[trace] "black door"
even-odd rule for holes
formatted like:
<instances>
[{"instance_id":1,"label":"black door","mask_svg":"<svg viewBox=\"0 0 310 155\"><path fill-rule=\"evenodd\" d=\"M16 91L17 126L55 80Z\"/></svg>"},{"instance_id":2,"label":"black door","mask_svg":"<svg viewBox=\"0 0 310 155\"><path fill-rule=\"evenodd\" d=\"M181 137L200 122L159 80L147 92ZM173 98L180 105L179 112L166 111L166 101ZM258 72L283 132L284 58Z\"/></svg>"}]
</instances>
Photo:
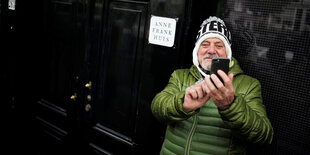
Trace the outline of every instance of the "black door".
<instances>
[{"instance_id":1,"label":"black door","mask_svg":"<svg viewBox=\"0 0 310 155\"><path fill-rule=\"evenodd\" d=\"M30 152L30 154L144 154L158 154L163 136L164 126L160 124L153 117L150 110L150 104L155 94L165 86L170 75L179 62L180 55L179 51L183 51L181 42L185 39L178 36L173 47L166 47L149 44L147 40L150 19L152 15L174 18L178 19L176 35L182 36L185 21L184 16L186 1L160 3L156 1L94 0L38 0L30 2L16 0L16 11L10 11L1 4L1 8L5 8L5 18L1 18L1 29L6 35L8 46L15 45L11 52L3 55L15 61L5 61L6 69L4 80L10 80L6 84L10 91L5 96L9 111L13 109L12 115L16 118L10 120L9 129L14 137L9 144L13 148L27 148L25 149L13 149L18 153Z\"/></svg>"},{"instance_id":2,"label":"black door","mask_svg":"<svg viewBox=\"0 0 310 155\"><path fill-rule=\"evenodd\" d=\"M97 90L92 94L93 102L88 103L93 107L94 124L91 129L90 146L93 150L118 154L122 154L126 152L132 154L136 154L137 148L140 144L138 138L141 138L149 126L148 124L143 124L145 131L141 131L137 128L143 109L140 98L140 82L142 71L143 50L145 43L144 37L145 37L147 21L148 2L138 2L112 1L104 4L104 18L102 26L103 30L102 35L102 48L100 51L98 70L93 72L99 75L94 77L94 86ZM146 114L143 118L150 120ZM144 137L144 139L151 137Z\"/></svg>"},{"instance_id":3,"label":"black door","mask_svg":"<svg viewBox=\"0 0 310 155\"><path fill-rule=\"evenodd\" d=\"M34 119L34 133L36 141L34 149L43 154L70 154L74 153L95 154L135 154L142 153L150 147L159 149L160 143L159 133L151 134L153 126L159 129L149 110L149 106L153 92L152 86L149 91L143 92L149 96L146 100L141 94L142 76L148 72L143 72L143 57L148 55L142 52L147 44L145 40L148 17L149 2L133 1L102 1L80 0L49 0L42 3L43 9L42 30L36 33L42 33L42 46L36 47L38 54L35 58L39 58L34 68L36 73L35 92L33 115Z\"/></svg>"},{"instance_id":4,"label":"black door","mask_svg":"<svg viewBox=\"0 0 310 155\"><path fill-rule=\"evenodd\" d=\"M83 144L83 137L80 133L82 127L81 122L80 112L83 107L83 97L82 93L85 87L87 74L83 74L87 66L87 53L89 49L87 49L89 28L88 29L90 0L50 0L44 2L42 7L44 7L43 33L44 45L41 50L42 53L39 58L41 60L36 69L40 72L36 92L38 97L36 103L34 114L35 115L36 135L38 138L37 149L41 152L48 154L66 154L78 152Z\"/></svg>"}]
</instances>

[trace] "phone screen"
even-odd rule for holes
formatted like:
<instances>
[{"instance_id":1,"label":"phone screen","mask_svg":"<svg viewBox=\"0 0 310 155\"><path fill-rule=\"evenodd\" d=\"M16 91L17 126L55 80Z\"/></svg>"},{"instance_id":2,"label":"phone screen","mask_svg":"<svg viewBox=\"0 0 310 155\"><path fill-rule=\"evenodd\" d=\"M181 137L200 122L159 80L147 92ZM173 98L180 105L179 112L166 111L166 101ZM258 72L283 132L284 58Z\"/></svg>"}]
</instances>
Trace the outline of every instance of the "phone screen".
<instances>
[{"instance_id":1,"label":"phone screen","mask_svg":"<svg viewBox=\"0 0 310 155\"><path fill-rule=\"evenodd\" d=\"M209 73L214 74L221 80L221 81L224 85L222 78L218 75L217 71L220 70L224 71L227 75L229 70L229 65L230 61L229 58L217 57L219 58L213 58L212 61L211 68L211 72Z\"/></svg>"}]
</instances>

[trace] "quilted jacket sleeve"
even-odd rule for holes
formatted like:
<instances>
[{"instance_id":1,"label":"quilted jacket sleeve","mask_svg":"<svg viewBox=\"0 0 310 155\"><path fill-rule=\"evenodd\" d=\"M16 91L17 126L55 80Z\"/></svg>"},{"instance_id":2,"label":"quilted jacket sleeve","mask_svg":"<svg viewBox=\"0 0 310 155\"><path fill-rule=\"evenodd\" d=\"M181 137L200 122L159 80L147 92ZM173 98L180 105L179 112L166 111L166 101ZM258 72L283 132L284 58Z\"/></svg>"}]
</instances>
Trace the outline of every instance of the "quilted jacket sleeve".
<instances>
[{"instance_id":1,"label":"quilted jacket sleeve","mask_svg":"<svg viewBox=\"0 0 310 155\"><path fill-rule=\"evenodd\" d=\"M167 86L160 92L156 95L152 101L151 108L153 114L160 122L167 123L171 123L177 121L184 120L188 118L196 113L196 111L190 112L188 113L183 110L183 104L185 92L186 91L182 90L183 85L182 84L184 79L184 75L186 71L182 70L177 70L172 73Z\"/></svg>"},{"instance_id":2,"label":"quilted jacket sleeve","mask_svg":"<svg viewBox=\"0 0 310 155\"><path fill-rule=\"evenodd\" d=\"M251 78L250 79L246 78L240 78L239 80L242 86L243 87L234 87L237 88L234 92L242 92L240 93L236 93L235 99L231 106L227 110L219 111L224 122L226 124L233 130L234 135L239 138L244 139L253 143L257 143L261 144L265 143L270 144L272 141L274 132L266 113L265 108L262 102L261 90L261 86L258 80Z\"/></svg>"}]
</instances>

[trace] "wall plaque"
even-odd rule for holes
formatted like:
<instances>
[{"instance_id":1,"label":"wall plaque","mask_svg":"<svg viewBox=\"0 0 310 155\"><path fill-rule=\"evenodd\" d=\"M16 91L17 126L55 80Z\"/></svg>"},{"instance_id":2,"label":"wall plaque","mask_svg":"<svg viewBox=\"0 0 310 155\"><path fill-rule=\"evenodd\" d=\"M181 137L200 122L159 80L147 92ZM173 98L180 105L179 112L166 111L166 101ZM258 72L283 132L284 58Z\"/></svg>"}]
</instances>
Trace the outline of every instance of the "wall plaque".
<instances>
[{"instance_id":1,"label":"wall plaque","mask_svg":"<svg viewBox=\"0 0 310 155\"><path fill-rule=\"evenodd\" d=\"M150 22L149 36L148 39L149 43L162 46L171 47L174 45L176 28L177 18L176 19L172 18L161 17L157 16L152 16Z\"/></svg>"}]
</instances>

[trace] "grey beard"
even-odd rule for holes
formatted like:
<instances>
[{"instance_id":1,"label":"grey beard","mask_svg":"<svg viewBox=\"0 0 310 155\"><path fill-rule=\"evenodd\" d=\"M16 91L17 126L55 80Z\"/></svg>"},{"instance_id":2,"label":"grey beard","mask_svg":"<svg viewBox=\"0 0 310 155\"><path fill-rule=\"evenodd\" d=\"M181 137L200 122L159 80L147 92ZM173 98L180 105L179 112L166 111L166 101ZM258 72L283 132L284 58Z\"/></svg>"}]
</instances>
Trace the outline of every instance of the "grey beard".
<instances>
[{"instance_id":1,"label":"grey beard","mask_svg":"<svg viewBox=\"0 0 310 155\"><path fill-rule=\"evenodd\" d=\"M211 69L211 64L208 65L204 63L203 64L204 60L204 59L209 58L214 59L212 58L216 58L219 56L215 54L205 54L202 59L202 63L201 65L202 69L207 70L205 71L210 71Z\"/></svg>"},{"instance_id":2,"label":"grey beard","mask_svg":"<svg viewBox=\"0 0 310 155\"><path fill-rule=\"evenodd\" d=\"M204 62L201 66L202 69L208 71L212 70L211 69L211 65L205 65Z\"/></svg>"}]
</instances>

